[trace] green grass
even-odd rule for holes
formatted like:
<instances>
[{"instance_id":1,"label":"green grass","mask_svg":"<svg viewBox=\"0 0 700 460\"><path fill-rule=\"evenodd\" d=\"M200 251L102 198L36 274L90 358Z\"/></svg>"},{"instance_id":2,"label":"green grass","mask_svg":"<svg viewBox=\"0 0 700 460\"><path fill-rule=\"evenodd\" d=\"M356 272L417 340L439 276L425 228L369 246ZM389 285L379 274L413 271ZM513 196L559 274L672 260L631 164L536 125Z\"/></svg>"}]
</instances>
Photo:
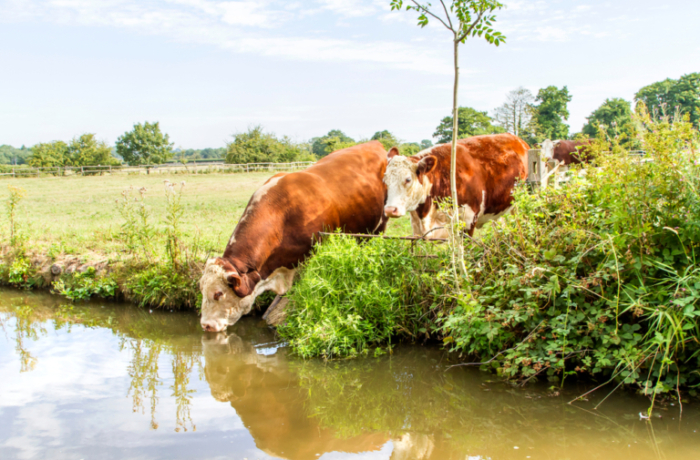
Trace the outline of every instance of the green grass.
<instances>
[{"instance_id":1,"label":"green grass","mask_svg":"<svg viewBox=\"0 0 700 460\"><path fill-rule=\"evenodd\" d=\"M197 308L200 304L197 284L205 258L222 254L229 238L252 195L273 173L257 173L189 175L185 174L117 175L78 177L46 177L5 180L0 187L0 197L5 203L0 229L3 244L0 259L0 282L27 289L51 284L53 291L74 300L90 297L119 295L141 306L172 308ZM90 265L108 266L107 271L99 268L87 274L63 273L58 280L47 278L46 272L51 263L66 263L68 255ZM390 233L404 235L410 233L410 224L407 218L392 222ZM165 180L177 185L166 192ZM14 221L14 240L10 237Z\"/></svg>"},{"instance_id":2,"label":"green grass","mask_svg":"<svg viewBox=\"0 0 700 460\"><path fill-rule=\"evenodd\" d=\"M133 188L132 194L138 196L137 191L144 186L147 190L145 202L156 227L164 221L166 205L164 189L164 179L174 183L187 182L181 199L184 210L182 218L182 229L185 235L192 237L198 233L204 249L213 253L221 253L253 192L265 182L274 173L266 172L254 173L189 175L178 174L128 175L73 177L59 177L47 176L39 178L11 179L0 181L0 195L5 202L9 196L7 185L19 186L27 192L19 205L18 220L20 228L29 238L28 247L34 250L53 251L77 254L92 252L111 254L123 250L123 242L118 238L123 221L117 209L116 201L124 190ZM390 223L388 235L410 235L410 224L407 217ZM2 220L2 238L6 243L9 239L9 225L6 216Z\"/></svg>"}]
</instances>

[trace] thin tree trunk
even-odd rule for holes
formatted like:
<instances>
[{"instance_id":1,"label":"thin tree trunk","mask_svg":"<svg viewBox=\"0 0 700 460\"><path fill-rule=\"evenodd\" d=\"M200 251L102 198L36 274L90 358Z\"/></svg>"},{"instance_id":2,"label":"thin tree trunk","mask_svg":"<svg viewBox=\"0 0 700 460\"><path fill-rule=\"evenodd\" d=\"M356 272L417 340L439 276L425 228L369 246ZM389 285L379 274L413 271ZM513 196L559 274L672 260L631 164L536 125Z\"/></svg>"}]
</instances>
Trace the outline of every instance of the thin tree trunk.
<instances>
[{"instance_id":1,"label":"thin tree trunk","mask_svg":"<svg viewBox=\"0 0 700 460\"><path fill-rule=\"evenodd\" d=\"M458 96L459 74L459 68L458 49L459 43L455 38L454 43L454 69L455 75L453 93L453 130L451 152L451 163L450 176L451 192L456 222L459 222L457 189L456 178L456 148L458 136Z\"/></svg>"},{"instance_id":2,"label":"thin tree trunk","mask_svg":"<svg viewBox=\"0 0 700 460\"><path fill-rule=\"evenodd\" d=\"M453 246L452 251L453 257L458 259L457 264L460 268L465 278L467 274L464 262L464 247L461 236L462 230L460 225L459 208L457 189L456 169L458 129L458 96L459 74L459 57L458 53L459 41L455 34L454 47L454 64L455 76L453 92L453 130L451 152L450 184L453 206L453 226L451 239ZM459 291L459 281L457 285ZM455 268L455 276L457 275Z\"/></svg>"}]
</instances>

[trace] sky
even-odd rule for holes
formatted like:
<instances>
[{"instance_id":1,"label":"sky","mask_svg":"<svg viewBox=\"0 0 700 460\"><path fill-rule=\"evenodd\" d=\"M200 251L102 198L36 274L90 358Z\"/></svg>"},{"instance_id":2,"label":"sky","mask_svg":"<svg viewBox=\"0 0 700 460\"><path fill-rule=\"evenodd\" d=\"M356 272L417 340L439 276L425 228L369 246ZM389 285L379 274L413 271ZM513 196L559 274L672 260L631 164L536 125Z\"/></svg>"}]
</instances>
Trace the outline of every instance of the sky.
<instances>
[{"instance_id":1,"label":"sky","mask_svg":"<svg viewBox=\"0 0 700 460\"><path fill-rule=\"evenodd\" d=\"M240 0L0 0L0 144L17 146L71 138L90 131L110 144L137 122L158 121L177 148L222 147L234 135L256 125L301 142L339 128L357 140L386 128L404 141L430 140L437 124L451 111L453 75L451 34L436 21L423 29L416 25L416 12L390 11L390 0ZM700 1L694 0L587 0L501 0L507 7L497 13L496 29L506 34L507 43L497 47L475 38L460 47L460 104L492 113L513 89L522 86L534 92L549 85L567 86L573 98L569 105L571 132L579 132L588 115L610 97L632 98L641 86L700 70Z\"/></svg>"}]
</instances>

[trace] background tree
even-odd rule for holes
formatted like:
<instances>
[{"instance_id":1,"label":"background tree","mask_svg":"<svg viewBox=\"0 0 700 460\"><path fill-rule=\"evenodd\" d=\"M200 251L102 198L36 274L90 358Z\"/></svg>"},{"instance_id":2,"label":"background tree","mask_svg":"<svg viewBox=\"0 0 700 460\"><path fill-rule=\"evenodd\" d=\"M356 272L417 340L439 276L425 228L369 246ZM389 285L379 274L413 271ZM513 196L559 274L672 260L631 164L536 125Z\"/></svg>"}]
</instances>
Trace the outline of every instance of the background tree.
<instances>
[{"instance_id":1,"label":"background tree","mask_svg":"<svg viewBox=\"0 0 700 460\"><path fill-rule=\"evenodd\" d=\"M133 130L125 133L116 140L116 152L130 165L143 165L160 164L169 160L173 154L173 143L170 143L168 135L161 132L158 122L153 123L145 122L143 125L139 123L135 124Z\"/></svg>"},{"instance_id":2,"label":"background tree","mask_svg":"<svg viewBox=\"0 0 700 460\"><path fill-rule=\"evenodd\" d=\"M226 150L225 146L220 148L189 149L182 150L182 154L186 160L212 159L221 159L225 158L226 154Z\"/></svg>"},{"instance_id":3,"label":"background tree","mask_svg":"<svg viewBox=\"0 0 700 460\"><path fill-rule=\"evenodd\" d=\"M0 145L0 164L15 164L19 165L27 163L28 159L32 154L31 149L28 149L23 146L20 148L16 148L9 145Z\"/></svg>"},{"instance_id":4,"label":"background tree","mask_svg":"<svg viewBox=\"0 0 700 460\"><path fill-rule=\"evenodd\" d=\"M90 133L86 133L72 140L67 146L64 165L71 166L116 165L120 163L112 154L112 148L103 141L98 141L95 134Z\"/></svg>"},{"instance_id":5,"label":"background tree","mask_svg":"<svg viewBox=\"0 0 700 460\"><path fill-rule=\"evenodd\" d=\"M402 143L398 145L399 153L404 156L411 156L416 154L422 150L420 144L416 143Z\"/></svg>"},{"instance_id":6,"label":"background tree","mask_svg":"<svg viewBox=\"0 0 700 460\"><path fill-rule=\"evenodd\" d=\"M677 80L669 79L651 84L640 89L635 95L635 100L639 102L644 102L651 113L671 115L673 115L677 108L682 114L688 114L691 122L696 128L700 127L700 73L695 73L684 75Z\"/></svg>"},{"instance_id":7,"label":"background tree","mask_svg":"<svg viewBox=\"0 0 700 460\"><path fill-rule=\"evenodd\" d=\"M313 138L311 141L312 148L312 152L316 157L321 158L333 152L333 151L348 147L356 144L355 140L348 136L340 130L331 130L325 136Z\"/></svg>"},{"instance_id":8,"label":"background tree","mask_svg":"<svg viewBox=\"0 0 700 460\"><path fill-rule=\"evenodd\" d=\"M262 163L277 163L299 161L313 161L315 158L311 155L306 146L295 144L286 136L280 139L271 133L265 133L260 125L249 129L247 132L234 135L234 140L227 144L227 150L225 158L225 162L231 164Z\"/></svg>"},{"instance_id":9,"label":"background tree","mask_svg":"<svg viewBox=\"0 0 700 460\"><path fill-rule=\"evenodd\" d=\"M429 148L433 146L433 142L432 141L428 139L425 139L420 142L420 144L421 150Z\"/></svg>"},{"instance_id":10,"label":"background tree","mask_svg":"<svg viewBox=\"0 0 700 460\"><path fill-rule=\"evenodd\" d=\"M28 164L33 167L50 167L65 166L67 161L68 145L62 141L55 141L51 142L35 144L31 149L32 153L28 160Z\"/></svg>"},{"instance_id":11,"label":"background tree","mask_svg":"<svg viewBox=\"0 0 700 460\"><path fill-rule=\"evenodd\" d=\"M533 124L537 133L536 137L538 142L547 139L567 139L569 132L569 126L563 122L568 119L569 115L567 104L571 101L571 97L566 86L559 90L556 86L549 86L539 90L536 99L537 105L533 113Z\"/></svg>"},{"instance_id":12,"label":"background tree","mask_svg":"<svg viewBox=\"0 0 700 460\"><path fill-rule=\"evenodd\" d=\"M399 146L400 142L394 135L387 130L377 132L372 136L370 140L377 140L381 142L384 147L387 151L394 146Z\"/></svg>"},{"instance_id":13,"label":"background tree","mask_svg":"<svg viewBox=\"0 0 700 460\"><path fill-rule=\"evenodd\" d=\"M493 0L453 0L448 2L449 8L444 0L440 0L440 6L433 8L430 3L420 3L415 0L410 0L406 6L406 10L415 10L418 14L418 26L423 27L428 25L430 18L437 20L452 33L453 43L454 75L452 118L453 116L451 168L451 192L454 210L454 217L458 222L458 206L456 176L456 142L459 131L458 124L459 48L459 43L465 43L470 37L484 37L487 42L497 46L505 41L505 36L494 30L492 26L496 19L493 13L496 9L500 9L504 7L500 2ZM403 0L391 0L391 10L401 10L404 4ZM462 271L466 275L463 259L463 248L460 243L458 250Z\"/></svg>"},{"instance_id":14,"label":"background tree","mask_svg":"<svg viewBox=\"0 0 700 460\"><path fill-rule=\"evenodd\" d=\"M520 87L507 94L505 103L494 110L494 122L505 130L517 136L522 137L531 131L531 122L533 115L535 98L529 90L523 87Z\"/></svg>"},{"instance_id":15,"label":"background tree","mask_svg":"<svg viewBox=\"0 0 700 460\"><path fill-rule=\"evenodd\" d=\"M476 135L500 133L504 132L503 128L493 125L492 120L485 111L478 111L470 107L460 107L458 119L458 132L457 139L469 137ZM452 142L454 121L452 116L445 116L437 127L433 137L438 138L437 143L445 143Z\"/></svg>"},{"instance_id":16,"label":"background tree","mask_svg":"<svg viewBox=\"0 0 700 460\"><path fill-rule=\"evenodd\" d=\"M583 134L591 138L595 137L598 133L598 128L602 126L609 138L615 138L623 134L628 142L634 142L635 138L635 130L631 115L632 116L631 103L621 98L608 99L588 117L587 121L582 130Z\"/></svg>"}]
</instances>

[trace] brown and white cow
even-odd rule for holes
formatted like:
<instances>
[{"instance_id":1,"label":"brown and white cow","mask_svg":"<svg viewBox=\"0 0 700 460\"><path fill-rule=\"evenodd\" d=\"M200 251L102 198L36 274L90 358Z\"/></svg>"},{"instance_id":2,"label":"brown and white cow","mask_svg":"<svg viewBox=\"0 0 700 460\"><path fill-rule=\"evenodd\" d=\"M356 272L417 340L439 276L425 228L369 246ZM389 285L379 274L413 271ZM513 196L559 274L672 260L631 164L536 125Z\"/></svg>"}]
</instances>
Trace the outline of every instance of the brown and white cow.
<instances>
[{"instance_id":1,"label":"brown and white cow","mask_svg":"<svg viewBox=\"0 0 700 460\"><path fill-rule=\"evenodd\" d=\"M554 176L554 183L556 187L563 179L567 172L569 165L574 164L588 163L592 159L589 153L589 148L593 140L591 139L575 141L565 140L551 140L547 139L541 143L541 158L548 168L543 173L540 181L540 187L543 189L549 185L550 177Z\"/></svg>"},{"instance_id":2,"label":"brown and white cow","mask_svg":"<svg viewBox=\"0 0 700 460\"><path fill-rule=\"evenodd\" d=\"M567 166L571 164L579 164L583 162L590 162L590 157L588 154L588 148L593 141L592 139L575 141L565 140L550 140L548 139L542 142L542 156L548 160L552 160L560 162L563 166Z\"/></svg>"},{"instance_id":3,"label":"brown and white cow","mask_svg":"<svg viewBox=\"0 0 700 460\"><path fill-rule=\"evenodd\" d=\"M473 235L474 230L510 211L513 199L512 194L516 180L527 178L527 153L530 147L519 138L511 134L481 135L458 141L456 149L457 161L457 188L461 222L466 222L468 235ZM409 211L414 235L419 236L429 233L428 238L444 238L448 236L449 216L438 208L436 201L450 197L450 172L451 144L440 144L411 157L401 157L395 147L388 153L389 161L384 179L388 192L385 214L389 217L400 217Z\"/></svg>"},{"instance_id":4,"label":"brown and white cow","mask_svg":"<svg viewBox=\"0 0 700 460\"><path fill-rule=\"evenodd\" d=\"M332 153L304 171L277 174L269 180L253 195L233 233L222 257L208 260L199 285L202 293L201 324L206 331L220 331L233 324L243 315L249 313L257 296L263 292L270 290L282 296L290 288L297 265L309 255L314 237L318 232L339 229L352 233L378 233L384 231L387 220L383 212L387 189L382 181L387 163L386 151L377 140Z\"/></svg>"}]
</instances>

